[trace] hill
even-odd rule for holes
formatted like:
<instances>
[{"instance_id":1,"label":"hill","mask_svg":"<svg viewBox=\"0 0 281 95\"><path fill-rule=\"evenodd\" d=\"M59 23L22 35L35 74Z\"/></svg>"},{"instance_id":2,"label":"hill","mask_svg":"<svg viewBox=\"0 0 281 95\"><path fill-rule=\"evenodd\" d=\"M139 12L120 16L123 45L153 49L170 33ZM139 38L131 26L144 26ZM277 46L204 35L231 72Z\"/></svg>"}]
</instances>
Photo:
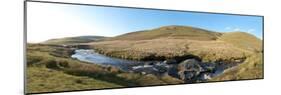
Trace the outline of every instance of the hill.
<instances>
[{"instance_id":1,"label":"hill","mask_svg":"<svg viewBox=\"0 0 281 95\"><path fill-rule=\"evenodd\" d=\"M45 44L68 44L83 43L87 43L95 41L99 41L106 38L107 37L99 36L78 36L76 37L67 37L63 38L51 39L44 42L42 43Z\"/></svg>"},{"instance_id":2,"label":"hill","mask_svg":"<svg viewBox=\"0 0 281 95\"><path fill-rule=\"evenodd\" d=\"M227 32L229 33L224 33L220 38L219 36L219 40L225 41L225 42L233 44L238 47L248 50L253 51L262 51L262 40L256 37L255 36L245 32Z\"/></svg>"},{"instance_id":3,"label":"hill","mask_svg":"<svg viewBox=\"0 0 281 95\"><path fill-rule=\"evenodd\" d=\"M141 31L133 32L122 35L112 38L110 39L113 40L146 40L160 38L167 38L184 39L203 40L213 40L217 39L217 37L221 35L221 33L209 31L210 30L199 29L201 28L195 28L187 26L179 26L174 25L170 26L165 26L158 28L149 30L145 30Z\"/></svg>"},{"instance_id":4,"label":"hill","mask_svg":"<svg viewBox=\"0 0 281 95\"><path fill-rule=\"evenodd\" d=\"M173 64L184 61L179 59L183 59L198 58L205 63L219 62L225 64L231 63L239 61L240 64L224 71L225 72L207 81L212 81L235 80L244 79L263 78L263 68L262 57L263 55L262 40L246 32L233 32L221 33L193 27L185 26L174 26L165 26L158 28L147 30L133 32L110 38L95 36L88 36L70 37L58 39L52 39L47 41L42 44L27 44L27 82L28 92L62 91L87 89L91 88L96 89L121 87L142 86L185 83L184 81L168 75L162 76L158 76L151 74L143 74L127 72L123 72L117 68L109 66L103 66L95 64L91 64L73 59L69 57L68 48L48 44L58 44L62 45L69 44L79 44L88 45L98 53L113 57L136 60L160 60L164 62L171 59L178 61Z\"/></svg>"},{"instance_id":5,"label":"hill","mask_svg":"<svg viewBox=\"0 0 281 95\"><path fill-rule=\"evenodd\" d=\"M106 55L111 56L128 59L141 60L152 59L156 59L160 60L189 55L197 56L207 61L226 60L238 59L243 58L250 55L254 52L260 52L262 43L259 39L250 34L243 32L237 32L225 33L215 32L198 28L186 26L164 26L159 28L148 30L133 32L111 38L109 40L98 42L88 43L91 45L99 52Z\"/></svg>"}]
</instances>

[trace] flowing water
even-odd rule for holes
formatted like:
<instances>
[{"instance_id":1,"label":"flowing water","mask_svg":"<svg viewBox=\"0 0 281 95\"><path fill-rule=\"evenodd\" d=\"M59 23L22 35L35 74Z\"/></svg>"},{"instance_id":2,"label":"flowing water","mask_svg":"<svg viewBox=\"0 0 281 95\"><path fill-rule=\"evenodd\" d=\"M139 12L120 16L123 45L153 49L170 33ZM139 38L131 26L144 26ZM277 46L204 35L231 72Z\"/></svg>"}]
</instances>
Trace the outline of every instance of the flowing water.
<instances>
[{"instance_id":1,"label":"flowing water","mask_svg":"<svg viewBox=\"0 0 281 95\"><path fill-rule=\"evenodd\" d=\"M127 68L131 66L143 64L147 62L152 62L150 61L141 61L129 60L117 58L115 58L107 56L97 53L93 50L85 49L78 49L74 51L76 52L70 57L77 59L81 61L103 65L107 65L114 66L118 67L124 70L128 70L130 68Z\"/></svg>"}]
</instances>

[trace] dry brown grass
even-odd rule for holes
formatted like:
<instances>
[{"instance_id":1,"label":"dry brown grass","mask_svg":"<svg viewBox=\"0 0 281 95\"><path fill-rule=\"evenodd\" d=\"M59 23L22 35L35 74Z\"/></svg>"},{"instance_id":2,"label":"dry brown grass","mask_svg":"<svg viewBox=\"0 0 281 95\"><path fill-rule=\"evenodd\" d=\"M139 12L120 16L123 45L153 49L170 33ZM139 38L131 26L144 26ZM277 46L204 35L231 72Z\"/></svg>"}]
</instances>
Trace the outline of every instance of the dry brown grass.
<instances>
[{"instance_id":1,"label":"dry brown grass","mask_svg":"<svg viewBox=\"0 0 281 95\"><path fill-rule=\"evenodd\" d=\"M226 42L218 40L206 41L191 40L183 39L158 38L160 39L144 40L133 41L131 40L120 40L110 41L96 42L90 43L97 51L106 55L122 58L131 59L142 60L142 59L147 57L151 57L151 55L158 57L172 58L176 56L180 56L192 54L193 55L198 56L202 58L207 61L207 60L212 61L220 59L241 58L246 56L250 54L252 52L245 50L244 50Z\"/></svg>"}]
</instances>

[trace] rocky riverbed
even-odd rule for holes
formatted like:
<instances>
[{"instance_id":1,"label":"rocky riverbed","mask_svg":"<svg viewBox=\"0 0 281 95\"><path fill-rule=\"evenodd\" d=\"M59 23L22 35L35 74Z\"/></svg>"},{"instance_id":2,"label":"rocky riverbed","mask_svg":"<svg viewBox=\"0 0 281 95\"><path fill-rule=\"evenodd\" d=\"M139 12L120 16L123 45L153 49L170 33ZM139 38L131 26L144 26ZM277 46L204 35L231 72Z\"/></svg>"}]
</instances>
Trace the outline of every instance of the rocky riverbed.
<instances>
[{"instance_id":1,"label":"rocky riverbed","mask_svg":"<svg viewBox=\"0 0 281 95\"><path fill-rule=\"evenodd\" d=\"M159 75L159 76L167 74L168 75L182 80L186 82L186 83L201 82L207 81L207 80L220 74L225 70L235 66L243 62L243 60L238 60L235 62L228 63L220 62L203 62L199 60L193 59L187 59L183 61L178 63L177 61L173 59L169 59L161 62L154 62L156 63L150 62L144 63L143 65L133 66L131 67L131 71L138 73L147 74L152 74Z\"/></svg>"}]
</instances>

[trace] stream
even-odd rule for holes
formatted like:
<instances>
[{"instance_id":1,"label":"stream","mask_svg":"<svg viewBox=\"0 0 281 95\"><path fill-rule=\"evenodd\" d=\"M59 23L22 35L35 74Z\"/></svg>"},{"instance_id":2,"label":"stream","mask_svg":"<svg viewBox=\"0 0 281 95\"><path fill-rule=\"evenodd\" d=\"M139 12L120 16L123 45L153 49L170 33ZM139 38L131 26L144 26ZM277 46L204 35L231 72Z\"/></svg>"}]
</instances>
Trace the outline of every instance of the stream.
<instances>
[{"instance_id":1,"label":"stream","mask_svg":"<svg viewBox=\"0 0 281 95\"><path fill-rule=\"evenodd\" d=\"M156 61L141 61L129 60L117 58L115 58L107 56L97 53L93 50L85 49L77 49L76 51L75 49L75 53L70 57L77 59L81 61L103 65L108 65L117 67L125 71L128 71L130 68L129 67L135 66L150 62L158 62Z\"/></svg>"}]
</instances>

